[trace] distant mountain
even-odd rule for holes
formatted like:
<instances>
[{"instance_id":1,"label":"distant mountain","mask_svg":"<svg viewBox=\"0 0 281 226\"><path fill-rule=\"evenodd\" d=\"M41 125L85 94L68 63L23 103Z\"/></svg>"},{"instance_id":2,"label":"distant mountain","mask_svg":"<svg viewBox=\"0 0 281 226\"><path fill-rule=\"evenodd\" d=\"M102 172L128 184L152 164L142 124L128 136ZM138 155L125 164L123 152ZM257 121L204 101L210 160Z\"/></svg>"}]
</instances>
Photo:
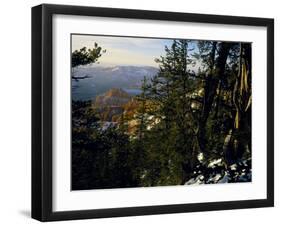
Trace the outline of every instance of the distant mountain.
<instances>
[{"instance_id":1,"label":"distant mountain","mask_svg":"<svg viewBox=\"0 0 281 226\"><path fill-rule=\"evenodd\" d=\"M149 79L156 75L159 69L149 66L111 66L107 67L101 66L82 66L74 69L74 73L71 75L77 78L81 77L85 79L73 79L72 82L72 100L90 100L112 88L121 88L130 94L135 95L141 92L140 90L144 76Z\"/></svg>"},{"instance_id":2,"label":"distant mountain","mask_svg":"<svg viewBox=\"0 0 281 226\"><path fill-rule=\"evenodd\" d=\"M126 92L123 89L119 88L112 88L105 93L101 95L95 96L97 97L93 99L92 104L93 107L99 115L99 118L103 121L107 121L109 122L116 121L124 111L124 107L127 103L131 101L132 97Z\"/></svg>"},{"instance_id":3,"label":"distant mountain","mask_svg":"<svg viewBox=\"0 0 281 226\"><path fill-rule=\"evenodd\" d=\"M109 90L104 94L97 96L94 101L94 106L98 108L107 107L117 107L122 105L130 101L131 97L129 94L122 89L120 88L113 88Z\"/></svg>"}]
</instances>

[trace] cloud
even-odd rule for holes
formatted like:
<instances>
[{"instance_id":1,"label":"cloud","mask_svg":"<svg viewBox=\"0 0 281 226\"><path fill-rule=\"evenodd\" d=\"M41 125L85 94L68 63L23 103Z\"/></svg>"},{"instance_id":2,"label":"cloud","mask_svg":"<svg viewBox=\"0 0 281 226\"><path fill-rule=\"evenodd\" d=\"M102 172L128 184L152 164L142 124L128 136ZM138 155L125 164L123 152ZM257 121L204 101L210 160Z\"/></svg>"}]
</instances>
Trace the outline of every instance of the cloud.
<instances>
[{"instance_id":1,"label":"cloud","mask_svg":"<svg viewBox=\"0 0 281 226\"><path fill-rule=\"evenodd\" d=\"M106 52L99 60L101 64L104 63L116 65L120 64L135 65L144 65L157 66L154 60L160 56L164 54L164 46L170 44L171 40L160 39L142 38L119 37L105 36L81 35L72 35L72 51L79 49L85 46L88 48L93 48L95 42L99 44L103 49L106 49Z\"/></svg>"},{"instance_id":2,"label":"cloud","mask_svg":"<svg viewBox=\"0 0 281 226\"><path fill-rule=\"evenodd\" d=\"M123 49L111 48L108 52L104 54L104 55L100 60L101 65L103 63L119 65L121 64L124 65L140 65L157 66L157 65L154 60L160 56L153 55L149 55L137 52L129 51Z\"/></svg>"}]
</instances>

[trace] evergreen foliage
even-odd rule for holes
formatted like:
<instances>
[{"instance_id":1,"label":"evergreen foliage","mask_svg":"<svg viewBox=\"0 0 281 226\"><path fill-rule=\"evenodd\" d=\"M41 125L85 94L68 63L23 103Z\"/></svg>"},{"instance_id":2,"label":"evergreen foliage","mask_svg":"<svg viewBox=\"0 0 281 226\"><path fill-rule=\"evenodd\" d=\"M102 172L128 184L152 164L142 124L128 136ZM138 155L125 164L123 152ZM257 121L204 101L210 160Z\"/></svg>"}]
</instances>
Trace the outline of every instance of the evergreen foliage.
<instances>
[{"instance_id":1,"label":"evergreen foliage","mask_svg":"<svg viewBox=\"0 0 281 226\"><path fill-rule=\"evenodd\" d=\"M191 40L173 40L172 46L165 46L165 55L155 60L159 65L159 70L156 76L149 80L145 77L142 82L142 92L128 103L120 106L122 113L114 118L114 123L104 130L99 115L91 102L73 101L72 108L72 189L76 190L85 189L170 185L191 184L191 180L203 183L217 183L211 178L217 174L222 175L221 181L227 178L226 182L238 182L251 181L251 44L214 41L192 41ZM86 47L72 54L72 67L96 61L101 55L102 49L96 43L95 50L86 52ZM198 66L198 71L192 70L192 66Z\"/></svg>"}]
</instances>

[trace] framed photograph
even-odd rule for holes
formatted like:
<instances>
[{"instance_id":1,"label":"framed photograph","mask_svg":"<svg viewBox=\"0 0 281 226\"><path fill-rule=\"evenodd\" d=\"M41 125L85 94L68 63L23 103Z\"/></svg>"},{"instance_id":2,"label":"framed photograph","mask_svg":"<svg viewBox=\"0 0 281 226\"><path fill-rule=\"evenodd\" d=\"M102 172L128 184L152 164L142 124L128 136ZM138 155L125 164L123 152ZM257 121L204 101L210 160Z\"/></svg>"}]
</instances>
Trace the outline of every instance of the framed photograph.
<instances>
[{"instance_id":1,"label":"framed photograph","mask_svg":"<svg viewBox=\"0 0 281 226\"><path fill-rule=\"evenodd\" d=\"M270 207L274 204L274 19L194 14L183 13L43 4L32 8L32 217L41 221L47 221L157 214L247 208Z\"/></svg>"}]
</instances>

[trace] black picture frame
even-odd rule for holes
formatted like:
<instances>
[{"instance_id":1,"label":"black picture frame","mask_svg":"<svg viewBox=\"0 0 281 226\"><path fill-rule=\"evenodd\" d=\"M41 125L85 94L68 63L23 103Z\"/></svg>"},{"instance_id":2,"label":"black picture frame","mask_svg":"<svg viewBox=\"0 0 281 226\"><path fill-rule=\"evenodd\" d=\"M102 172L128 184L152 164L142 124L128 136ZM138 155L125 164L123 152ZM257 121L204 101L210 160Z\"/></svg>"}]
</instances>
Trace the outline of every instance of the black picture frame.
<instances>
[{"instance_id":1,"label":"black picture frame","mask_svg":"<svg viewBox=\"0 0 281 226\"><path fill-rule=\"evenodd\" d=\"M140 215L161 214L202 211L235 209L265 207L270 207L274 206L274 19L230 16L207 15L171 12L151 11L112 8L108 8L57 5L43 4L32 8L32 218L42 221L70 220L92 218L118 217ZM267 27L267 199L217 202L186 204L176 204L153 206L84 210L79 210L56 212L52 210L52 103L52 17L56 14L89 16L119 18L155 20L219 24L228 25L242 25L263 27Z\"/></svg>"}]
</instances>

